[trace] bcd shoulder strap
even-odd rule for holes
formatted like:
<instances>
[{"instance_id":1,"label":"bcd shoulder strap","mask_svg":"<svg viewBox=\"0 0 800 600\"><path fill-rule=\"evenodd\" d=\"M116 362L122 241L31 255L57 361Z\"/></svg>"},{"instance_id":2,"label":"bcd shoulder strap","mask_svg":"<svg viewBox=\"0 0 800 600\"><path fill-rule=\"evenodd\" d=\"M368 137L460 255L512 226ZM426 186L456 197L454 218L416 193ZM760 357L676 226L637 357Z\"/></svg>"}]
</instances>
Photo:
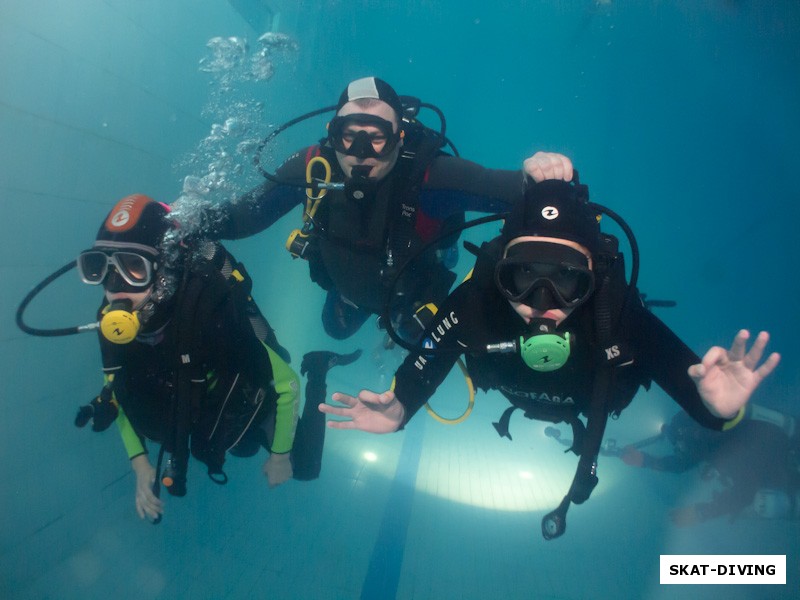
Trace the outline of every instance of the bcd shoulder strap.
<instances>
[{"instance_id":1,"label":"bcd shoulder strap","mask_svg":"<svg viewBox=\"0 0 800 600\"><path fill-rule=\"evenodd\" d=\"M413 122L405 126L406 135L397 166L401 169L399 180L404 183L404 187L392 200L390 211L393 216L390 222L388 245L397 263L401 264L416 251L415 242L419 237L416 229L421 189L431 165L436 157L446 155L442 150L442 139L431 130L417 122Z\"/></svg>"},{"instance_id":2,"label":"bcd shoulder strap","mask_svg":"<svg viewBox=\"0 0 800 600\"><path fill-rule=\"evenodd\" d=\"M176 373L175 390L172 401L172 424L168 430L172 435L172 443L166 443L167 450L171 451L178 465L184 466L188 464L189 440L195 415L202 405L203 398L207 391L206 372L208 353L203 343L207 325L213 322L213 314L228 295L230 291L223 275L208 262L203 262L199 268L193 268L180 293L175 314Z\"/></svg>"},{"instance_id":3,"label":"bcd shoulder strap","mask_svg":"<svg viewBox=\"0 0 800 600\"><path fill-rule=\"evenodd\" d=\"M603 246L597 254L596 274L598 283L594 298L595 308L594 322L595 326L595 339L599 353L595 361L596 365L590 405L587 417L586 433L581 443L579 464L568 496L572 502L579 504L587 500L598 482L596 473L598 457L608 418L611 413L618 414L633 398L617 398L616 379L617 367L633 360L630 348L622 335L621 321L631 297L639 294L629 287L625 278L624 259L618 251L618 241L612 236L602 236Z\"/></svg>"}]
</instances>

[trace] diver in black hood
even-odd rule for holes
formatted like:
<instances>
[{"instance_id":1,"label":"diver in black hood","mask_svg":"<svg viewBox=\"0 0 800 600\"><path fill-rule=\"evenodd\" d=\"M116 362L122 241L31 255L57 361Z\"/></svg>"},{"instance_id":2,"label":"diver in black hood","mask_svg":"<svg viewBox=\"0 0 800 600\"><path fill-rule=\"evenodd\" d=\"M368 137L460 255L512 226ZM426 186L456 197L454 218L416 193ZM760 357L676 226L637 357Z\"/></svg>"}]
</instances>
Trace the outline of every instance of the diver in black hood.
<instances>
[{"instance_id":1,"label":"diver in black hood","mask_svg":"<svg viewBox=\"0 0 800 600\"><path fill-rule=\"evenodd\" d=\"M542 521L543 534L548 540L563 533L567 506L586 501L597 483L597 460L608 415L616 415L629 404L638 389L655 381L700 425L719 431L736 425L754 389L779 363L779 355L773 354L759 366L769 335L762 331L747 351L748 331L742 330L736 336L730 349L711 347L702 360L642 304L634 281L627 282L623 260L614 237L600 231L599 214L613 212L588 202L588 187L551 179L540 183L531 183L506 220L500 236L481 247L472 277L455 289L441 307L424 335L423 346L412 351L397 371L394 389L379 394L364 389L355 397L340 393L332 396L345 407L321 405L319 410L348 420L328 422L328 427L386 433L401 429L434 393L460 355L464 354L476 388L499 390L513 405L495 425L500 434L510 438L509 421L515 407L523 410L526 417L571 424L575 433L574 452L581 457L573 483L561 506ZM634 251L634 270L639 271L633 235L625 226Z\"/></svg>"},{"instance_id":2,"label":"diver in black hood","mask_svg":"<svg viewBox=\"0 0 800 600\"><path fill-rule=\"evenodd\" d=\"M223 468L227 452L237 456L253 456L263 447L270 453L262 468L271 488L293 478L309 481L320 473L324 436L324 419L315 406L324 399L325 376L331 367L351 363L360 353L344 356L327 352L307 353L301 369L308 378L311 398L298 424L299 378L280 355L282 349L250 296L252 283L245 269L219 244L199 241L196 248L169 243L176 224L168 218L169 207L138 193L119 201L102 224L92 248L81 253L76 264L83 282L104 287L105 297L99 311L99 335L105 383L101 394L79 410L74 423L81 428L90 422L94 431L103 431L116 421L136 477L136 508L139 515L158 522L165 506L158 494L162 483L172 495L183 496L187 488L187 469L190 454L207 466L209 476L216 484L228 481ZM147 439L162 445L155 468L148 456Z\"/></svg>"},{"instance_id":3,"label":"diver in black hood","mask_svg":"<svg viewBox=\"0 0 800 600\"><path fill-rule=\"evenodd\" d=\"M286 248L295 256L308 260L311 278L328 292L322 316L325 332L339 340L353 335L372 314L381 314L389 282L398 268L424 243L463 223L465 210L495 213L507 210L518 193L524 177L519 170L491 170L444 152L447 141L441 111L442 130L438 132L423 126L416 118L421 105L418 99L399 96L386 82L373 76L352 81L342 93L337 105L299 117L273 133L325 110L336 110L325 137L319 144L299 151L284 162L274 176L261 169L269 180L234 202L217 207L209 217L211 237L235 240L261 232L306 199L302 190L308 188L303 229L294 230ZM417 257L416 264L396 287L394 318L411 325L417 337L422 331L411 319L419 306L444 300L454 280L457 234L428 254ZM539 152L525 161L523 170L538 180L545 178L572 179L572 164L561 154Z\"/></svg>"}]
</instances>

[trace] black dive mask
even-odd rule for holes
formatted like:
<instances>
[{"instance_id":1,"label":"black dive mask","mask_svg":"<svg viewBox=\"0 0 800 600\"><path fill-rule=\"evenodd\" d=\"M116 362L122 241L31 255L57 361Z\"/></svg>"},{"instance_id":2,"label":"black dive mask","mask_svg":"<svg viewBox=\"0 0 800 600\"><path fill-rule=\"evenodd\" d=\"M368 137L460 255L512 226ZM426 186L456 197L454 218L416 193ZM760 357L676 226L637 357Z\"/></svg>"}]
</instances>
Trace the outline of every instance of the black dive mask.
<instances>
[{"instance_id":1,"label":"black dive mask","mask_svg":"<svg viewBox=\"0 0 800 600\"><path fill-rule=\"evenodd\" d=\"M494 275L495 284L502 295L510 301L522 303L541 311L556 309L573 308L585 302L594 290L594 275L590 269L587 257L581 252L563 244L544 242L522 242L509 248L506 257L496 263Z\"/></svg>"},{"instance_id":2,"label":"black dive mask","mask_svg":"<svg viewBox=\"0 0 800 600\"><path fill-rule=\"evenodd\" d=\"M372 158L383 158L389 155L396 147L402 137L400 131L394 133L392 123L378 116L368 114L359 113L333 118L328 126L328 140L332 147L338 152L361 159ZM370 127L376 128L378 131L353 130L351 126Z\"/></svg>"}]
</instances>

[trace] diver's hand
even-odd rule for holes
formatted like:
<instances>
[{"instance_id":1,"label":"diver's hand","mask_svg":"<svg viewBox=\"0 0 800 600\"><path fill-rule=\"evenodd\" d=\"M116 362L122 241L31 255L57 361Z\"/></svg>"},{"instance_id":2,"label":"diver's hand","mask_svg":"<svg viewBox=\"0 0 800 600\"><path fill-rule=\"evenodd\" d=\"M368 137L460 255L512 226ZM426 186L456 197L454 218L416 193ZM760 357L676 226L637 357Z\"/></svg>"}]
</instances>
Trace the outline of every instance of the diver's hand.
<instances>
[{"instance_id":1,"label":"diver's hand","mask_svg":"<svg viewBox=\"0 0 800 600\"><path fill-rule=\"evenodd\" d=\"M621 458L627 465L637 467L644 467L645 457L643 452L631 446L627 446L622 450Z\"/></svg>"},{"instance_id":2,"label":"diver's hand","mask_svg":"<svg viewBox=\"0 0 800 600\"><path fill-rule=\"evenodd\" d=\"M283 483L292 478L293 474L293 470L289 453L280 454L272 452L265 462L262 469L264 474L267 478L270 488L275 487Z\"/></svg>"},{"instance_id":3,"label":"diver's hand","mask_svg":"<svg viewBox=\"0 0 800 600\"><path fill-rule=\"evenodd\" d=\"M146 517L154 519L163 514L163 501L156 497L153 491L153 485L155 481L156 474L155 470L150 463L146 455L142 454L131 459L131 465L136 475L136 509L139 517L143 519Z\"/></svg>"},{"instance_id":4,"label":"diver's hand","mask_svg":"<svg viewBox=\"0 0 800 600\"><path fill-rule=\"evenodd\" d=\"M769 333L761 331L749 351L745 352L747 339L751 336L747 330L740 330L736 336L729 351L717 345L709 349L699 364L692 365L688 370L688 374L694 381L699 393L709 410L718 417L729 419L734 417L747 403L752 393L766 376L771 373L780 361L780 354L772 353L760 367L756 368L762 357L769 338Z\"/></svg>"},{"instance_id":5,"label":"diver's hand","mask_svg":"<svg viewBox=\"0 0 800 600\"><path fill-rule=\"evenodd\" d=\"M92 423L92 430L96 432L101 432L107 429L114 421L118 415L118 406L116 400L105 400L100 396L96 396L89 404L79 407L73 424L82 429L91 419Z\"/></svg>"},{"instance_id":6,"label":"diver's hand","mask_svg":"<svg viewBox=\"0 0 800 600\"><path fill-rule=\"evenodd\" d=\"M372 433L390 433L396 431L402 422L405 414L405 409L391 390L380 394L363 389L356 398L342 393L334 393L332 399L346 406L345 408L329 405L324 403L319 405L319 410L324 413L348 419L344 421L329 420L326 425L331 428L342 429L356 429Z\"/></svg>"},{"instance_id":7,"label":"diver's hand","mask_svg":"<svg viewBox=\"0 0 800 600\"><path fill-rule=\"evenodd\" d=\"M567 182L572 180L573 176L573 166L571 160L564 155L558 153L544 152L539 151L524 161L523 166L524 173L532 177L536 183L550 179L562 180Z\"/></svg>"}]
</instances>

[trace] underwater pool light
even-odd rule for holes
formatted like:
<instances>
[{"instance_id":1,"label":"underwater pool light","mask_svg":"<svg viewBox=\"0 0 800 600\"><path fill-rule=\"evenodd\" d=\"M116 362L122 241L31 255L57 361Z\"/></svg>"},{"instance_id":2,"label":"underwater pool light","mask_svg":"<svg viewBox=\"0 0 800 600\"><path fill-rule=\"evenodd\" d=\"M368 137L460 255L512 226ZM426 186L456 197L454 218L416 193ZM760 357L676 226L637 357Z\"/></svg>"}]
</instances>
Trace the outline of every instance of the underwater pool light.
<instances>
[{"instance_id":1,"label":"underwater pool light","mask_svg":"<svg viewBox=\"0 0 800 600\"><path fill-rule=\"evenodd\" d=\"M493 430L478 421L458 427L438 427L427 430L416 479L416 491L455 502L496 511L519 512L549 512L560 503L574 476L577 458L571 453L564 453L564 447L543 433L544 424L518 418L514 423L513 442L499 438ZM592 495L592 499L602 496L607 489L614 489L618 476L614 467L618 459L602 457L600 463L600 483Z\"/></svg>"}]
</instances>

